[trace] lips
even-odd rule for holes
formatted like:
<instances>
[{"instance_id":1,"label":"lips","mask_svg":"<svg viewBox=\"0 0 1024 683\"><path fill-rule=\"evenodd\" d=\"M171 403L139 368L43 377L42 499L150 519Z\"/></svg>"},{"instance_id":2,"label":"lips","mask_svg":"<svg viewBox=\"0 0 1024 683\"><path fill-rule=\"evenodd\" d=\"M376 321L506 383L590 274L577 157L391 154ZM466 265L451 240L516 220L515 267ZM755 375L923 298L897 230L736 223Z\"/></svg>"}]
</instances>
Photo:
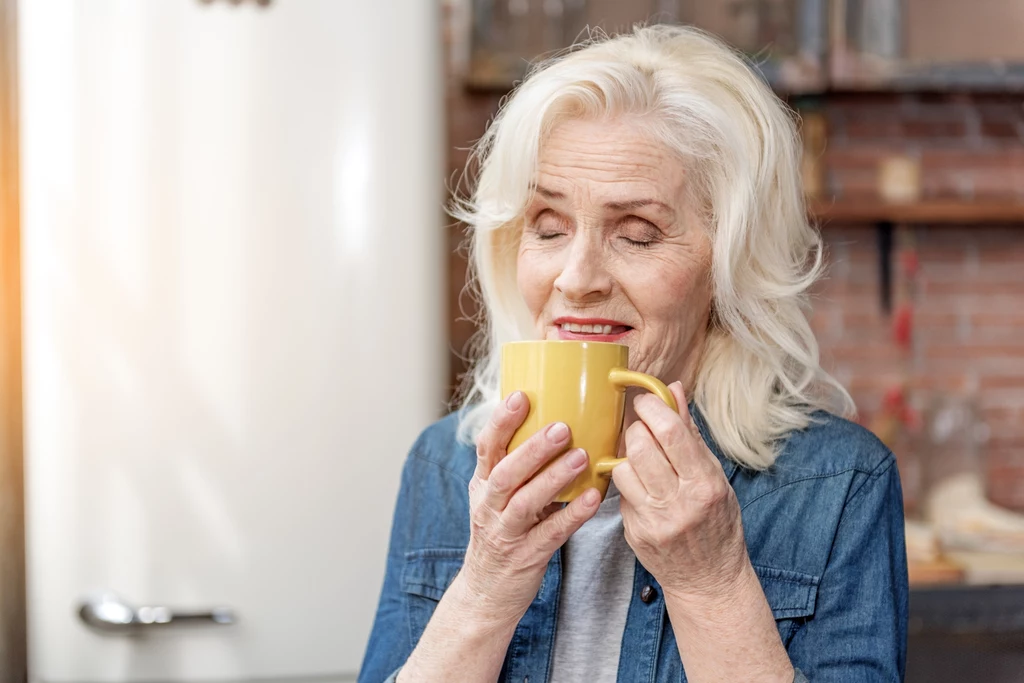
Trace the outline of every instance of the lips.
<instances>
[{"instance_id":1,"label":"lips","mask_svg":"<svg viewBox=\"0 0 1024 683\"><path fill-rule=\"evenodd\" d=\"M574 318L564 317L554 320L552 324L557 328L559 338L569 340L585 340L617 342L634 328L616 320L589 318Z\"/></svg>"}]
</instances>

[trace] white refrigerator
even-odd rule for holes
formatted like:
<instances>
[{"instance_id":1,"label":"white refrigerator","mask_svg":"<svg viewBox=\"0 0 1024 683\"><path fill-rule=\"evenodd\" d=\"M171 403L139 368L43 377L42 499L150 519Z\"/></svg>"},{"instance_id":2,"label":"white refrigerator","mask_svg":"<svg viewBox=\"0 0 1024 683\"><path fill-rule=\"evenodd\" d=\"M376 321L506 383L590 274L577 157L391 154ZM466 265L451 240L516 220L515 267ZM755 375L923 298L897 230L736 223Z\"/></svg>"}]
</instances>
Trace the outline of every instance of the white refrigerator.
<instances>
[{"instance_id":1,"label":"white refrigerator","mask_svg":"<svg viewBox=\"0 0 1024 683\"><path fill-rule=\"evenodd\" d=\"M33 683L96 683L141 681L350 681L356 677L382 581L388 533L402 462L418 432L443 413L447 372L444 195L440 8L432 0L241 0L29 0L19 5L26 491L30 678Z\"/></svg>"}]
</instances>

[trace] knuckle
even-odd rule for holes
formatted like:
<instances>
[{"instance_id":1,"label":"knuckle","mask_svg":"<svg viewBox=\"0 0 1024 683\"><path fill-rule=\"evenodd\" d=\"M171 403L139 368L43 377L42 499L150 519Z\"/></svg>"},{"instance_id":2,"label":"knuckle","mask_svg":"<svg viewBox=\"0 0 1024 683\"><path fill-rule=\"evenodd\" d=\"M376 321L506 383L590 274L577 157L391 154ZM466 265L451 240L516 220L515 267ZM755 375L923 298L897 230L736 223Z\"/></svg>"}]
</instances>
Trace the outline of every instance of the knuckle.
<instances>
[{"instance_id":1,"label":"knuckle","mask_svg":"<svg viewBox=\"0 0 1024 683\"><path fill-rule=\"evenodd\" d=\"M555 544L559 543L568 536L568 532L570 527L570 523L567 515L563 515L553 522L546 531L545 537L548 542Z\"/></svg>"},{"instance_id":2,"label":"knuckle","mask_svg":"<svg viewBox=\"0 0 1024 683\"><path fill-rule=\"evenodd\" d=\"M541 444L523 444L525 461L530 469L535 472L546 464L557 452Z\"/></svg>"},{"instance_id":3,"label":"knuckle","mask_svg":"<svg viewBox=\"0 0 1024 683\"><path fill-rule=\"evenodd\" d=\"M711 509L719 505L726 499L728 494L727 487L716 481L708 481L697 486L694 492L694 498L701 508L705 510Z\"/></svg>"},{"instance_id":4,"label":"knuckle","mask_svg":"<svg viewBox=\"0 0 1024 683\"><path fill-rule=\"evenodd\" d=\"M494 469L487 481L487 485L491 492L498 494L505 494L511 489L511 483L506 469L499 466Z\"/></svg>"},{"instance_id":5,"label":"knuckle","mask_svg":"<svg viewBox=\"0 0 1024 683\"><path fill-rule=\"evenodd\" d=\"M562 462L547 468L543 474L546 488L560 488L573 479L573 472L568 463Z\"/></svg>"},{"instance_id":6,"label":"knuckle","mask_svg":"<svg viewBox=\"0 0 1024 683\"><path fill-rule=\"evenodd\" d=\"M530 511L529 509L529 505L522 496L514 496L509 502L505 508L514 519L524 519L528 517Z\"/></svg>"},{"instance_id":7,"label":"knuckle","mask_svg":"<svg viewBox=\"0 0 1024 683\"><path fill-rule=\"evenodd\" d=\"M627 447L631 450L638 451L643 447L645 440L644 439L646 428L642 422L638 420L627 428L625 439Z\"/></svg>"},{"instance_id":8,"label":"knuckle","mask_svg":"<svg viewBox=\"0 0 1024 683\"><path fill-rule=\"evenodd\" d=\"M490 458L490 454L493 450L490 445L488 440L484 439L482 435L477 445L476 453L478 464L489 462Z\"/></svg>"},{"instance_id":9,"label":"knuckle","mask_svg":"<svg viewBox=\"0 0 1024 683\"><path fill-rule=\"evenodd\" d=\"M673 420L671 421L666 421L662 424L661 429L666 445L673 445L681 443L686 439L686 432L680 420Z\"/></svg>"},{"instance_id":10,"label":"knuckle","mask_svg":"<svg viewBox=\"0 0 1024 683\"><path fill-rule=\"evenodd\" d=\"M541 462L547 461L554 453L558 452L557 447L552 446L547 440L542 431L531 437L524 446L534 460Z\"/></svg>"}]
</instances>

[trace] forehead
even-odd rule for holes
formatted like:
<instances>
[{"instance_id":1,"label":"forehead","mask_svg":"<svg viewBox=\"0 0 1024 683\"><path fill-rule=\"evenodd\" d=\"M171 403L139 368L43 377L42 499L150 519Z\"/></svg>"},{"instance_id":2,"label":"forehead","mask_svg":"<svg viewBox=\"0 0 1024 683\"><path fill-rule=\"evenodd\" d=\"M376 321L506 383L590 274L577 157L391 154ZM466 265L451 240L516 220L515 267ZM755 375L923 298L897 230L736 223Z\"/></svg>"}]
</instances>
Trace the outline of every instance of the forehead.
<instances>
[{"instance_id":1,"label":"forehead","mask_svg":"<svg viewBox=\"0 0 1024 683\"><path fill-rule=\"evenodd\" d=\"M546 189L571 196L596 195L603 199L630 201L640 194L668 203L676 203L682 198L686 175L682 160L671 150L648 134L638 122L626 120L569 120L556 125L539 149L536 183Z\"/></svg>"}]
</instances>

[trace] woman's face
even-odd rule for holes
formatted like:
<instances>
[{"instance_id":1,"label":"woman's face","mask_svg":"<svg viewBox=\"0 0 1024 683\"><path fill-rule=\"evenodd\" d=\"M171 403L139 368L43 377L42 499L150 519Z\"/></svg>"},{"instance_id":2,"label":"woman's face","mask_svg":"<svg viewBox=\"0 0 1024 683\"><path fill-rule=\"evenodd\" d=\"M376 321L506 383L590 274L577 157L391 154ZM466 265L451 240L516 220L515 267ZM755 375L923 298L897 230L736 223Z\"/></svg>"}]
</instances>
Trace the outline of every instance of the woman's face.
<instances>
[{"instance_id":1,"label":"woman's face","mask_svg":"<svg viewBox=\"0 0 1024 683\"><path fill-rule=\"evenodd\" d=\"M629 345L630 368L655 375L667 383L678 380L690 391L711 311L710 242L687 201L687 176L680 160L629 120L597 121L576 120L557 125L540 150L535 199L527 209L518 255L517 284L532 316L538 338L607 341Z\"/></svg>"}]
</instances>

